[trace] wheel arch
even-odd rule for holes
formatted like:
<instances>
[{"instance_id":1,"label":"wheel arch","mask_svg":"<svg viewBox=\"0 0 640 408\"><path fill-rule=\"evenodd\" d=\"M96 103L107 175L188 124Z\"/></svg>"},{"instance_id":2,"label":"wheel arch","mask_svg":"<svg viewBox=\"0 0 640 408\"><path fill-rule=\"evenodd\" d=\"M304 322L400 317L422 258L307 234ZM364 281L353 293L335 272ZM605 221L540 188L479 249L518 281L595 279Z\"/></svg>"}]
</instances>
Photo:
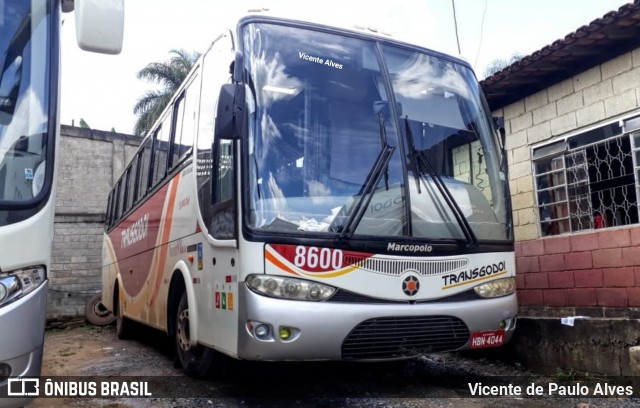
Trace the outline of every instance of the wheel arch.
<instances>
[{"instance_id":1,"label":"wheel arch","mask_svg":"<svg viewBox=\"0 0 640 408\"><path fill-rule=\"evenodd\" d=\"M119 300L120 292L120 288L122 284L120 274L119 274L117 275L116 275L113 287L112 307L112 311L115 316L120 316L121 311L119 309L120 305Z\"/></svg>"},{"instance_id":2,"label":"wheel arch","mask_svg":"<svg viewBox=\"0 0 640 408\"><path fill-rule=\"evenodd\" d=\"M175 335L175 317L182 293L186 293L189 312L189 326L190 344L194 346L198 344L198 309L196 303L195 292L189 270L184 261L179 261L174 268L171 277L167 299L167 331L169 336Z\"/></svg>"}]
</instances>

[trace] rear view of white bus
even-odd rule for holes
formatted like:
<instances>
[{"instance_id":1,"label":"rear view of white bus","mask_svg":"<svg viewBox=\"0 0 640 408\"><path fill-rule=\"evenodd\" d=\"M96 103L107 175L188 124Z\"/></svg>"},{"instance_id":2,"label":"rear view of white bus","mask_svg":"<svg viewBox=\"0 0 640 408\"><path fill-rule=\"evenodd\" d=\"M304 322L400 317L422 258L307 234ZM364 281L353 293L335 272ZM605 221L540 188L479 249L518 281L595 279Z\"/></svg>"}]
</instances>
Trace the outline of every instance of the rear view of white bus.
<instances>
[{"instance_id":1,"label":"rear view of white bus","mask_svg":"<svg viewBox=\"0 0 640 408\"><path fill-rule=\"evenodd\" d=\"M76 10L78 44L85 50L107 53L118 53L122 45L123 0L102 1L89 0L66 1L50 0L0 0L0 333L0 395L6 395L7 379L11 377L38 376L41 372L48 283L55 203L54 175L59 124L58 120L61 12ZM0 407L23 406L29 399L0 399Z\"/></svg>"}]
</instances>

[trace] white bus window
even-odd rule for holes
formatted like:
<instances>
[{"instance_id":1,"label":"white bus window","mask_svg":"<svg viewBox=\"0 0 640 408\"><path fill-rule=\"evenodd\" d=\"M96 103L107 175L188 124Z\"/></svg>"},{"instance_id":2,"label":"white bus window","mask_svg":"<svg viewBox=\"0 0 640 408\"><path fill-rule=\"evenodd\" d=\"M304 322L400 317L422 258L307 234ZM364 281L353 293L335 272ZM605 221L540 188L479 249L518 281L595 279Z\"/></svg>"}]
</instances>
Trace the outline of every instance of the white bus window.
<instances>
[{"instance_id":1,"label":"white bus window","mask_svg":"<svg viewBox=\"0 0 640 408\"><path fill-rule=\"evenodd\" d=\"M135 199L135 193L138 165L138 157L136 156L133 160L129 168L127 175L128 184L127 193L127 200L126 207L127 211L131 209L136 200Z\"/></svg>"},{"instance_id":2,"label":"white bus window","mask_svg":"<svg viewBox=\"0 0 640 408\"><path fill-rule=\"evenodd\" d=\"M214 187L214 195L213 200L214 204L212 221L210 229L213 237L219 239L235 239L235 218L234 181L235 181L233 141L229 140L220 140L214 162L214 174L216 174L213 185Z\"/></svg>"},{"instance_id":3,"label":"white bus window","mask_svg":"<svg viewBox=\"0 0 640 408\"><path fill-rule=\"evenodd\" d=\"M394 204L382 213L369 211L359 226L363 234L375 232L396 235L402 234L406 227L402 165L397 131L390 107L374 43L354 38L275 25L251 24L244 28L245 66L252 85L246 97L254 110L249 109L248 141L250 228L299 234L308 231L334 233L341 230L353 203L360 198L381 152L392 148L392 153L376 188L372 188L372 205L389 202Z\"/></svg>"},{"instance_id":4,"label":"white bus window","mask_svg":"<svg viewBox=\"0 0 640 408\"><path fill-rule=\"evenodd\" d=\"M119 220L123 214L124 212L124 198L125 194L124 183L124 178L123 178L119 181L117 189L118 193L117 204L116 218Z\"/></svg>"},{"instance_id":5,"label":"white bus window","mask_svg":"<svg viewBox=\"0 0 640 408\"><path fill-rule=\"evenodd\" d=\"M137 194L138 192L137 200L139 200L146 194L148 186L149 178L149 172L151 164L150 157L151 159L151 145L152 139L149 138L144 142L139 154L140 166L138 185Z\"/></svg>"},{"instance_id":6,"label":"white bus window","mask_svg":"<svg viewBox=\"0 0 640 408\"><path fill-rule=\"evenodd\" d=\"M108 196L105 218L105 225L107 230L111 225L112 211L112 202L113 204L112 197L112 192L110 192Z\"/></svg>"},{"instance_id":7,"label":"white bus window","mask_svg":"<svg viewBox=\"0 0 640 408\"><path fill-rule=\"evenodd\" d=\"M48 57L50 17L46 2L14 1L6 3L0 0L0 62L0 201L22 202L34 199L43 188L33 188L34 174L40 164L45 162L49 143L47 130L50 98L48 94L50 65ZM42 179L51 182L51 176L44 177L46 166L41 166Z\"/></svg>"},{"instance_id":8,"label":"white bus window","mask_svg":"<svg viewBox=\"0 0 640 408\"><path fill-rule=\"evenodd\" d=\"M160 127L155 132L154 137L153 158L154 156L153 179L152 186L155 186L163 180L167 172L168 158L169 147L170 139L171 117L169 114L163 121Z\"/></svg>"},{"instance_id":9,"label":"white bus window","mask_svg":"<svg viewBox=\"0 0 640 408\"><path fill-rule=\"evenodd\" d=\"M230 35L222 35L213 43L211 50L204 56L202 71L202 82L198 121L199 125L196 157L198 200L204 224L210 227L212 219L211 206L212 202L211 177L213 159L211 151L213 142L215 113L217 108L217 100L222 85L231 81L231 74L230 70L234 57ZM187 101L188 105L193 102ZM188 94L187 99L191 98Z\"/></svg>"},{"instance_id":10,"label":"white bus window","mask_svg":"<svg viewBox=\"0 0 640 408\"><path fill-rule=\"evenodd\" d=\"M194 141L195 127L197 115L196 110L198 95L198 89L200 84L199 77L197 76L186 89L183 95L175 109L175 114L176 118L175 125L176 128L173 149L173 166L191 150Z\"/></svg>"},{"instance_id":11,"label":"white bus window","mask_svg":"<svg viewBox=\"0 0 640 408\"><path fill-rule=\"evenodd\" d=\"M172 150L173 152L172 167L175 167L179 162L181 157L186 150L182 148L181 144L181 140L183 132L184 115L185 103L185 99L184 95L176 101L174 107L173 111L174 119L174 133Z\"/></svg>"}]
</instances>

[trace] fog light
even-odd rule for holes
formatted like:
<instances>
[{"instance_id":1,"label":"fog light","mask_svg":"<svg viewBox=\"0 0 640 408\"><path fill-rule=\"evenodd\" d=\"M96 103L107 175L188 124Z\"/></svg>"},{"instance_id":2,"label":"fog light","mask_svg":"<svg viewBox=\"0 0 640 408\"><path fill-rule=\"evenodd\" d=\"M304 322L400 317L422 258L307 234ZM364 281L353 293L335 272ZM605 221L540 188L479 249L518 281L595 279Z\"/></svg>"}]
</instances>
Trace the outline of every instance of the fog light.
<instances>
[{"instance_id":1,"label":"fog light","mask_svg":"<svg viewBox=\"0 0 640 408\"><path fill-rule=\"evenodd\" d=\"M506 320L501 320L499 323L499 328L501 329L505 329L507 325L508 324L504 321Z\"/></svg>"},{"instance_id":2,"label":"fog light","mask_svg":"<svg viewBox=\"0 0 640 408\"><path fill-rule=\"evenodd\" d=\"M0 382L2 382L10 376L12 371L11 366L5 363L0 363Z\"/></svg>"},{"instance_id":3,"label":"fog light","mask_svg":"<svg viewBox=\"0 0 640 408\"><path fill-rule=\"evenodd\" d=\"M287 340L291 338L291 329L288 327L280 327L279 330L279 337L283 340Z\"/></svg>"},{"instance_id":4,"label":"fog light","mask_svg":"<svg viewBox=\"0 0 640 408\"><path fill-rule=\"evenodd\" d=\"M263 340L267 339L268 338L270 333L269 326L268 326L264 324L259 324L259 325L255 327L254 332L257 338Z\"/></svg>"}]
</instances>

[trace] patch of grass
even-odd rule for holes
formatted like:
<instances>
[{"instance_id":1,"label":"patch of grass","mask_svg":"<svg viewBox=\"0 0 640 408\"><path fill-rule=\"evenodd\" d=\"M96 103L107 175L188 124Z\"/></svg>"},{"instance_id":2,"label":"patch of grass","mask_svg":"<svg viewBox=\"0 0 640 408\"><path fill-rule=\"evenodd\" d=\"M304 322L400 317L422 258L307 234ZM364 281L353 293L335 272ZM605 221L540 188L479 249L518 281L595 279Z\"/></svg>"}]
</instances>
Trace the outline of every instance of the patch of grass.
<instances>
[{"instance_id":1,"label":"patch of grass","mask_svg":"<svg viewBox=\"0 0 640 408\"><path fill-rule=\"evenodd\" d=\"M555 372L551 377L554 381L559 383L562 382L575 382L577 375L578 377L578 373L572 369L563 369L559 367L558 367Z\"/></svg>"}]
</instances>

